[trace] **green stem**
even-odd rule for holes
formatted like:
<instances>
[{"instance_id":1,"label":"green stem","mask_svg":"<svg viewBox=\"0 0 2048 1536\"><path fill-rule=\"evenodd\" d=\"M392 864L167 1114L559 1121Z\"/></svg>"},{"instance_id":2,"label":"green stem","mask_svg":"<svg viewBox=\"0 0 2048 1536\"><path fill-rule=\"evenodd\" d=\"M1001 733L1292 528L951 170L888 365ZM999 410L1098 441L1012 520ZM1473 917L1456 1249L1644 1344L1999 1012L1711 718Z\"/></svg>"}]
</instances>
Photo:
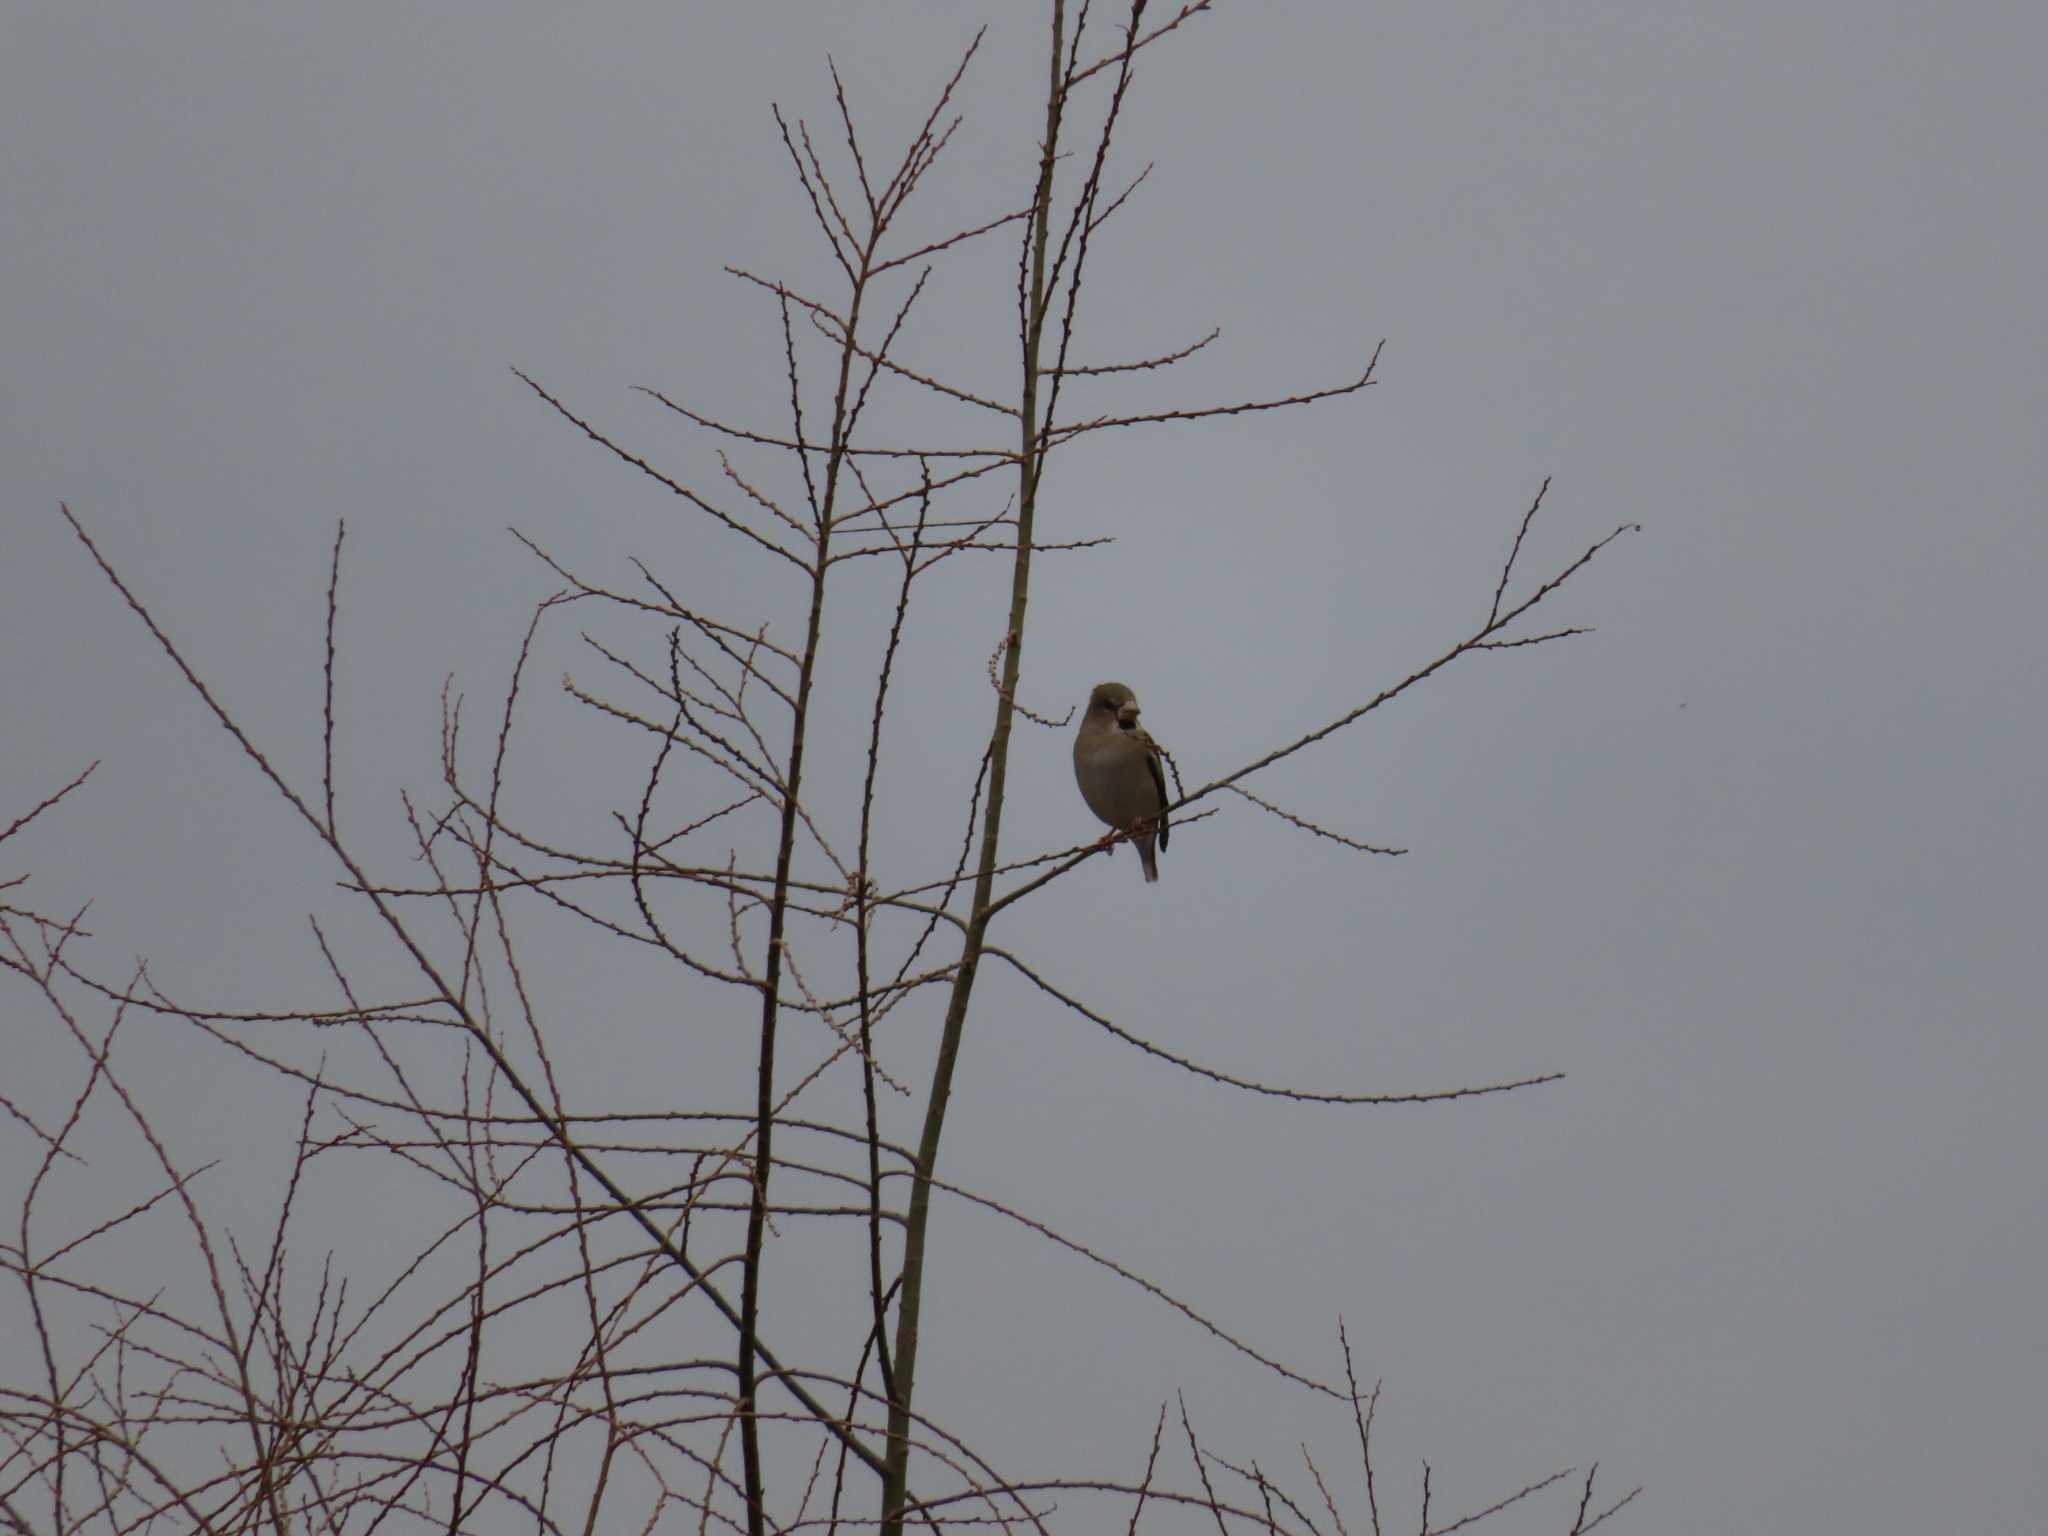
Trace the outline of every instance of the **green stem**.
<instances>
[{"instance_id":1,"label":"green stem","mask_svg":"<svg viewBox=\"0 0 2048 1536\"><path fill-rule=\"evenodd\" d=\"M962 1035L989 920L1006 787L1007 765L1025 630L1037 495L1044 447L1038 427L1040 345L1047 312L1046 267L1055 157L1065 99L1063 72L1064 0L1054 0L1047 119L1031 226L1031 263L1023 329L1017 540L1003 670L990 749L989 791L972 905L948 1002L918 1149L906 1225L882 1496L882 1536L900 1536L906 1511L910 1432L932 1182Z\"/></svg>"}]
</instances>

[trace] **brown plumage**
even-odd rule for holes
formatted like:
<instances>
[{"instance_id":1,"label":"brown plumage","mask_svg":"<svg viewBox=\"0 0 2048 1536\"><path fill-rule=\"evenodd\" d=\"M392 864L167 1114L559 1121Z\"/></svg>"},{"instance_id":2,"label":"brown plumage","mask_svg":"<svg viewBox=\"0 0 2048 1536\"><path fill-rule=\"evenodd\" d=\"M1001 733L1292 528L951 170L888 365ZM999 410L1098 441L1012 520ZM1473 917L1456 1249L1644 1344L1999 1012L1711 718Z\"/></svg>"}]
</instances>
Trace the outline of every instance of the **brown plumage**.
<instances>
[{"instance_id":1,"label":"brown plumage","mask_svg":"<svg viewBox=\"0 0 2048 1536\"><path fill-rule=\"evenodd\" d=\"M1073 755L1077 783L1086 804L1097 817L1117 831L1131 834L1148 884L1159 879L1155 850L1167 847L1169 829L1164 809L1169 799L1160 748L1138 723L1138 704L1132 689L1120 683L1106 682L1094 687L1074 742Z\"/></svg>"}]
</instances>

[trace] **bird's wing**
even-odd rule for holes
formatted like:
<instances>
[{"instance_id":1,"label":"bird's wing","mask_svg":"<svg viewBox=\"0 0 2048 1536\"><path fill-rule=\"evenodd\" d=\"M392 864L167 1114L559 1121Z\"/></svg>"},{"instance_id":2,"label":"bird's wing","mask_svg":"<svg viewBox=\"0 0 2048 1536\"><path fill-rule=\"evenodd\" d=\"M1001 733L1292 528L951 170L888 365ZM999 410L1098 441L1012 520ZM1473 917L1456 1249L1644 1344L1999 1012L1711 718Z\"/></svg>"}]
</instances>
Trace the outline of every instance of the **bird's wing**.
<instances>
[{"instance_id":1,"label":"bird's wing","mask_svg":"<svg viewBox=\"0 0 2048 1536\"><path fill-rule=\"evenodd\" d=\"M1169 800L1162 755L1156 742L1147 734L1144 738L1145 757L1146 765L1157 792L1160 809L1158 820L1158 842L1162 849L1167 848L1169 835L1168 818L1164 812Z\"/></svg>"}]
</instances>

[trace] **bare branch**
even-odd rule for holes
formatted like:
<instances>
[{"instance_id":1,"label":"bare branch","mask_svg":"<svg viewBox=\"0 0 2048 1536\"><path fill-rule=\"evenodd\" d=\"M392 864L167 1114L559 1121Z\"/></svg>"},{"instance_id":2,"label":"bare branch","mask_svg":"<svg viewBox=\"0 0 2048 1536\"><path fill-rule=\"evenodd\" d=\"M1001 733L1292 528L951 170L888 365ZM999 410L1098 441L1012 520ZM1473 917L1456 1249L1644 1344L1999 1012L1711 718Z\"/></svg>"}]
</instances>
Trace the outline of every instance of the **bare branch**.
<instances>
[{"instance_id":1,"label":"bare branch","mask_svg":"<svg viewBox=\"0 0 2048 1536\"><path fill-rule=\"evenodd\" d=\"M571 411L530 377L515 367L511 371L562 417L583 432L588 438L725 526L807 574L812 569L805 560L759 533L681 483L661 473L645 460L623 448Z\"/></svg>"},{"instance_id":2,"label":"bare branch","mask_svg":"<svg viewBox=\"0 0 2048 1536\"><path fill-rule=\"evenodd\" d=\"M1247 791L1240 785L1233 784L1225 787L1279 818L1304 830L1362 852L1391 856L1401 856L1409 850L1373 845L1358 841L1297 816Z\"/></svg>"},{"instance_id":3,"label":"bare branch","mask_svg":"<svg viewBox=\"0 0 2048 1536\"><path fill-rule=\"evenodd\" d=\"M1214 0L1191 0L1182 5L1175 16L1139 37L1129 51L1134 52L1149 46L1176 29L1193 17L1209 10ZM1122 52L1108 55L1070 74L1068 82L1070 88L1119 63L1124 56Z\"/></svg>"},{"instance_id":4,"label":"bare branch","mask_svg":"<svg viewBox=\"0 0 2048 1536\"><path fill-rule=\"evenodd\" d=\"M1393 1093L1335 1093L1271 1085L1228 1074L1163 1049L1127 1031L1053 985L1009 951L987 944L983 952L1003 959L1046 994L1109 1033L1149 1055L1201 1077L1253 1093L1305 1103L1341 1105L1376 1105L1432 1103L1495 1095L1563 1080L1565 1073L1555 1072L1504 1082L1447 1089Z\"/></svg>"},{"instance_id":5,"label":"bare branch","mask_svg":"<svg viewBox=\"0 0 2048 1536\"><path fill-rule=\"evenodd\" d=\"M1503 567L1493 598L1487 621L1490 626L1498 620L1501 605L1514 565L1522 547L1523 542L1549 488L1551 481L1546 477L1524 515Z\"/></svg>"},{"instance_id":6,"label":"bare branch","mask_svg":"<svg viewBox=\"0 0 2048 1536\"><path fill-rule=\"evenodd\" d=\"M1185 347L1156 357L1127 363L1092 365L1067 365L1057 371L1068 377L1099 376L1125 372L1157 370L1173 365L1199 352L1221 336L1220 328L1212 328L1206 335Z\"/></svg>"},{"instance_id":7,"label":"bare branch","mask_svg":"<svg viewBox=\"0 0 2048 1536\"><path fill-rule=\"evenodd\" d=\"M1049 445L1065 442L1089 433L1115 428L1200 420L1290 408L1355 393L1374 384L1373 370L1384 342L1375 347L1372 361L1364 374L1350 383L1279 397L1219 406L1164 411L1121 416L1104 416L1046 427L1044 437Z\"/></svg>"},{"instance_id":8,"label":"bare branch","mask_svg":"<svg viewBox=\"0 0 2048 1536\"><path fill-rule=\"evenodd\" d=\"M323 780L325 817L330 832L335 826L333 757L334 753L334 687L336 668L335 634L338 614L338 591L343 543L346 529L345 520L338 520L336 537L333 548L326 607L325 664L323 670Z\"/></svg>"},{"instance_id":9,"label":"bare branch","mask_svg":"<svg viewBox=\"0 0 2048 1536\"><path fill-rule=\"evenodd\" d=\"M0 831L0 842L6 841L47 811L55 806L84 783L100 765L100 761L96 759L70 781Z\"/></svg>"},{"instance_id":10,"label":"bare branch","mask_svg":"<svg viewBox=\"0 0 2048 1536\"><path fill-rule=\"evenodd\" d=\"M1574 1469L1565 1468L1529 1484L1489 1506L1472 1514L1429 1530L1428 1536L1447 1536L1451 1533L1471 1526L1559 1482L1570 1475Z\"/></svg>"}]
</instances>

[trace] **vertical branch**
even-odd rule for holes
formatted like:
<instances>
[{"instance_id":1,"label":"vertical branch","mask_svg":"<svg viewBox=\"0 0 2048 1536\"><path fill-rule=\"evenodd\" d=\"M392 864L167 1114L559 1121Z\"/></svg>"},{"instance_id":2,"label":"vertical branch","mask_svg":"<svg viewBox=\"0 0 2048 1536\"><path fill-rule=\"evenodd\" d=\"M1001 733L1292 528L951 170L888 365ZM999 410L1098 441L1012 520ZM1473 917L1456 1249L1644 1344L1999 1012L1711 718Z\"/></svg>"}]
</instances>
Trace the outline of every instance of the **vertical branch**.
<instances>
[{"instance_id":1,"label":"vertical branch","mask_svg":"<svg viewBox=\"0 0 2048 1536\"><path fill-rule=\"evenodd\" d=\"M781 821L761 987L762 1005L758 1052L754 1166L746 1242L737 1354L738 1412L750 1536L764 1536L765 1521L756 1401L755 1349L758 1329L762 1250L767 1218L767 1189L772 1165L777 1029L791 866L795 841L809 706L821 629L830 518L821 516L816 520L815 551L805 644L801 658L787 770L784 774ZM830 475L836 477L840 446L835 423ZM846 366L842 361L840 398L843 407Z\"/></svg>"},{"instance_id":2,"label":"vertical branch","mask_svg":"<svg viewBox=\"0 0 2048 1536\"><path fill-rule=\"evenodd\" d=\"M476 1278L468 1293L467 1341L458 1399L450 1403L443 1427L436 1438L447 1439L446 1423L459 1411L462 1425L454 1444L455 1463L449 1520L450 1535L460 1530L465 1516L464 1497L470 1470L469 1461L476 1442L476 1413L483 1333L487 1316L486 1294L491 1272L489 1241L489 1198L484 1191L481 1177L474 1159L475 1125L467 1127L470 1140L472 1192L477 1204ZM485 1495L479 1491L477 1506Z\"/></svg>"},{"instance_id":3,"label":"vertical branch","mask_svg":"<svg viewBox=\"0 0 2048 1536\"><path fill-rule=\"evenodd\" d=\"M988 759L989 783L973 902L948 1001L918 1148L906 1224L882 1498L884 1536L900 1536L906 1504L912 1395L914 1391L931 1188L964 1023L978 968L993 890L1029 592L1037 495L1045 443L1039 427L1040 346L1049 307L1047 256L1056 162L1072 67L1064 62L1065 0L1053 0L1046 126L1020 270L1021 405L1016 539L1003 671Z\"/></svg>"},{"instance_id":4,"label":"vertical branch","mask_svg":"<svg viewBox=\"0 0 2048 1536\"><path fill-rule=\"evenodd\" d=\"M336 538L333 549L326 609L326 652L323 673L323 773L324 809L329 833L335 830L334 787L334 692L336 665L336 634L339 574L346 523L338 521Z\"/></svg>"},{"instance_id":5,"label":"vertical branch","mask_svg":"<svg viewBox=\"0 0 2048 1536\"><path fill-rule=\"evenodd\" d=\"M881 1167L872 1037L873 1012L870 945L871 898L874 890L868 870L880 741L887 694L907 614L910 594L929 514L932 490L928 465L921 465L922 484L917 522L902 556L904 567L896 607L885 648L874 700L866 773L862 793L855 895L856 985L868 1162L869 1277L877 1364L886 1401L895 1401L893 1368L886 1326L885 1288L882 1273Z\"/></svg>"},{"instance_id":6,"label":"vertical branch","mask_svg":"<svg viewBox=\"0 0 2048 1536\"><path fill-rule=\"evenodd\" d=\"M1362 1411L1360 1396L1347 1334L1340 1317L1339 1332L1344 1359L1346 1380L1361 1450L1361 1458L1372 1526L1374 1536L1381 1536L1381 1531L1371 1453L1371 1433L1381 1386L1377 1381Z\"/></svg>"},{"instance_id":7,"label":"vertical branch","mask_svg":"<svg viewBox=\"0 0 2048 1536\"><path fill-rule=\"evenodd\" d=\"M838 366L822 489L815 484L805 443L796 353L788 322L788 296L782 297L795 452L802 468L813 521L810 600L793 709L791 744L783 779L782 812L761 988L762 1004L757 1068L754 1166L745 1251L737 1359L739 1424L750 1536L765 1536L766 1527L757 1412L755 1359L776 1098L775 1072L780 982L785 958L792 861L798 826L809 709L821 636L831 536L850 435L862 401L854 393L854 364L861 351L857 337L875 254L894 208L886 204L871 221L855 261L849 262L850 300L838 349ZM830 195L821 170L814 166L814 173Z\"/></svg>"}]
</instances>

